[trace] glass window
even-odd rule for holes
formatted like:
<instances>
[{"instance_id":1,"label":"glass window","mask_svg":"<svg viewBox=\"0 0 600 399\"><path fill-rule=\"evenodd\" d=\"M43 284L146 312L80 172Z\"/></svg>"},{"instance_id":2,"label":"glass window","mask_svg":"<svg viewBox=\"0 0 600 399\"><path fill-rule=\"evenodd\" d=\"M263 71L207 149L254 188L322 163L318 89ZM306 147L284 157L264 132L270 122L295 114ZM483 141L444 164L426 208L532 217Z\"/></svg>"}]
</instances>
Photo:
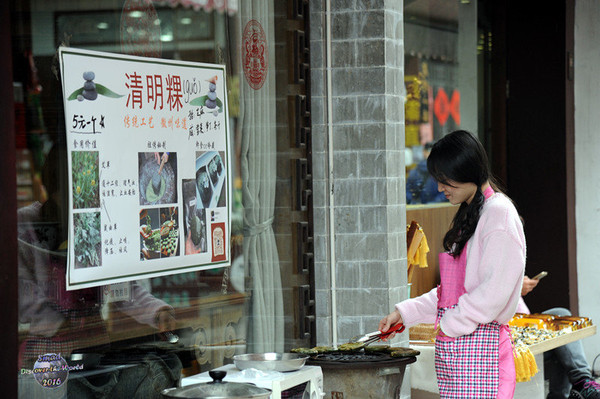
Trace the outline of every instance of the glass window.
<instances>
[{"instance_id":1,"label":"glass window","mask_svg":"<svg viewBox=\"0 0 600 399\"><path fill-rule=\"evenodd\" d=\"M438 190L437 182L427 172L427 157L433 143L454 130L463 129L479 134L479 127L482 123L477 111L481 108L477 87L481 88L478 61L477 1L416 0L404 2L405 85L406 89L405 118L405 153L407 222L416 221L425 233L429 247L426 267L410 267L409 280L411 287L411 298L427 292L439 282L437 254L444 251L442 240L454 216L456 210Z\"/></svg>"},{"instance_id":2,"label":"glass window","mask_svg":"<svg viewBox=\"0 0 600 399\"><path fill-rule=\"evenodd\" d=\"M80 398L119 391L118 397L157 397L157 389L173 385L180 375L196 374L231 362L234 354L288 350L293 347L310 346L310 339L298 332L293 291L295 286L309 284L309 276L298 271L292 222L308 222L308 211L294 205L291 160L306 155L291 144L288 108L289 97L307 94L302 86L292 83L290 24L282 23L292 15L280 1L208 2L128 0L84 1L59 1L29 0L15 3L13 32L15 105L17 112L17 147L19 239L19 369L32 370L42 354L58 354L87 373L71 374L68 381L51 392L68 391L68 396ZM174 60L221 64L226 66L230 131L232 180L231 267L183 273L73 291L65 291L66 251L71 244L67 238L68 179L64 113L57 50L61 46ZM18 381L21 398L50 393L25 372ZM93 249L85 254L90 258L101 255L103 242L96 237L89 237ZM80 220L88 227L94 220ZM84 357L70 359L73 353Z\"/></svg>"},{"instance_id":3,"label":"glass window","mask_svg":"<svg viewBox=\"0 0 600 399\"><path fill-rule=\"evenodd\" d=\"M444 203L447 199L437 191L437 183L427 174L426 161L431 145L446 134L457 129L465 129L477 134L478 126L478 109L477 88L478 84L477 53L477 2L447 2L436 0L418 0L405 3L404 11L405 55L405 80L406 90L405 123L406 166L407 180L406 189L407 205Z\"/></svg>"}]
</instances>

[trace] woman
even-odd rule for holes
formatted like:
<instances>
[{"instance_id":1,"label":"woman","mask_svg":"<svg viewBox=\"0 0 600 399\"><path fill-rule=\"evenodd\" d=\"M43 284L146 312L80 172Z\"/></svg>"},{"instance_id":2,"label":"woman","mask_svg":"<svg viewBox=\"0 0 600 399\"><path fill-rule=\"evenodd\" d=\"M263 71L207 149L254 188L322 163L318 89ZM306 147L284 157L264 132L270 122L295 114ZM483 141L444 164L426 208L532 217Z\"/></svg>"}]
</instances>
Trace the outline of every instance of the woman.
<instances>
[{"instance_id":1,"label":"woman","mask_svg":"<svg viewBox=\"0 0 600 399\"><path fill-rule=\"evenodd\" d=\"M438 188L452 204L460 206L444 239L445 252L439 255L441 285L425 294L396 304L394 311L380 321L379 329L384 332L395 324L402 323L408 327L420 323L435 323L437 332L435 348L435 363L441 398L512 398L515 386L515 372L510 338L507 323L514 314L520 295L525 265L526 247L522 224L514 205L508 197L494 189L490 181L487 157L481 143L467 131L454 131L435 143L428 160L428 170L438 183Z\"/></svg>"}]
</instances>

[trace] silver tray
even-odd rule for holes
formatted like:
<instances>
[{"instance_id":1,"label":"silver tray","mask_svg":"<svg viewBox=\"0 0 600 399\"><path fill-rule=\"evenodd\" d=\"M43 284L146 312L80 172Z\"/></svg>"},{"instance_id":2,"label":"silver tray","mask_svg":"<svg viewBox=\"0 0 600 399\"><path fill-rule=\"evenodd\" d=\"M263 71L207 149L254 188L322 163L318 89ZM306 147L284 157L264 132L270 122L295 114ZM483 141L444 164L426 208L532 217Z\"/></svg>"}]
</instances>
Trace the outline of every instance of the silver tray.
<instances>
[{"instance_id":1,"label":"silver tray","mask_svg":"<svg viewBox=\"0 0 600 399\"><path fill-rule=\"evenodd\" d=\"M235 366L241 370L253 368L263 371L280 371L278 372L294 371L303 367L309 356L301 354L289 353L257 353L255 354L249 354L235 355L233 358Z\"/></svg>"}]
</instances>

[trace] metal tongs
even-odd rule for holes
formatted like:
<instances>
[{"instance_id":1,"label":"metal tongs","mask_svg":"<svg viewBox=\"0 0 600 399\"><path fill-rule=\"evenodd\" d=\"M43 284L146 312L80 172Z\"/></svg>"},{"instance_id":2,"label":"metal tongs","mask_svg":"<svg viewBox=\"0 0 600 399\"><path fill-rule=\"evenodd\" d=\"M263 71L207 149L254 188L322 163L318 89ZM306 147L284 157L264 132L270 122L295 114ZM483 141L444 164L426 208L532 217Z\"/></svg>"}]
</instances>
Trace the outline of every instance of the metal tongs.
<instances>
[{"instance_id":1,"label":"metal tongs","mask_svg":"<svg viewBox=\"0 0 600 399\"><path fill-rule=\"evenodd\" d=\"M380 340L384 340L388 337L393 333L400 333L404 331L405 327L401 322L389 328L389 330L384 333L380 331L371 332L366 334L361 337L354 337L351 342L363 343L365 346Z\"/></svg>"}]
</instances>

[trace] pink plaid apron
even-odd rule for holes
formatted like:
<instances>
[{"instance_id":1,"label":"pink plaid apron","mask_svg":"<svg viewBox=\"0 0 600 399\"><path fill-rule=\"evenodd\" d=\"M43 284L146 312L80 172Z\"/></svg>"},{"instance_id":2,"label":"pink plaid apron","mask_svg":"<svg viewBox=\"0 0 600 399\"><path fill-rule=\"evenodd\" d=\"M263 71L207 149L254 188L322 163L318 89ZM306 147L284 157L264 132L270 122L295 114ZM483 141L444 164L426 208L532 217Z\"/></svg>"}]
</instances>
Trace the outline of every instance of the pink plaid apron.
<instances>
[{"instance_id":1,"label":"pink plaid apron","mask_svg":"<svg viewBox=\"0 0 600 399\"><path fill-rule=\"evenodd\" d=\"M495 321L487 324L480 324L473 333L455 338L444 336L437 336L435 344L435 361L436 371L441 398L462 398L466 399L481 398L511 398L514 391L514 367L510 342L507 338L507 326L503 326ZM438 287L438 313L436 323L436 327L446 311L457 306L458 300L465 292L464 286L466 267L467 245L456 259L447 253L439 253L439 264L441 283ZM487 198L493 194L493 190L489 189L484 193ZM512 375L510 371L512 366Z\"/></svg>"}]
</instances>

